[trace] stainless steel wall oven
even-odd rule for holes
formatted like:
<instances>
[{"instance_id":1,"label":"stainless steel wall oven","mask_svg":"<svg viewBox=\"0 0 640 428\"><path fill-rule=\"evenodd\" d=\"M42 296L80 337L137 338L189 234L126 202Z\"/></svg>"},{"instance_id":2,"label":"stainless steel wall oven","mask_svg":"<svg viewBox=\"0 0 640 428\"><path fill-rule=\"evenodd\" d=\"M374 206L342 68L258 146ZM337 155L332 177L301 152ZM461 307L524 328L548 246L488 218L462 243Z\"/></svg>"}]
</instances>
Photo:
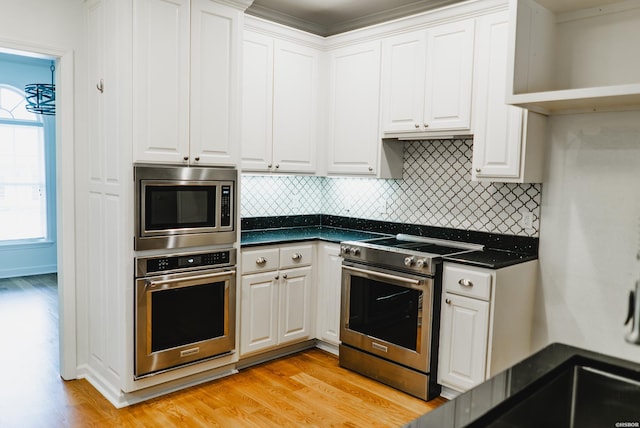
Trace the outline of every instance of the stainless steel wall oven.
<instances>
[{"instance_id":1,"label":"stainless steel wall oven","mask_svg":"<svg viewBox=\"0 0 640 428\"><path fill-rule=\"evenodd\" d=\"M183 248L212 245L231 244L236 241L236 196L237 170L224 168L152 165L134 165L135 192L135 235L134 246L135 250Z\"/></svg>"},{"instance_id":2,"label":"stainless steel wall oven","mask_svg":"<svg viewBox=\"0 0 640 428\"><path fill-rule=\"evenodd\" d=\"M464 244L402 235L391 238L381 238L358 242L342 242L341 253L343 257L340 336L341 342L339 353L340 365L373 378L425 400L429 400L439 395L440 389L436 379L438 350L442 268L441 255L468 251L472 248Z\"/></svg>"},{"instance_id":3,"label":"stainless steel wall oven","mask_svg":"<svg viewBox=\"0 0 640 428\"><path fill-rule=\"evenodd\" d=\"M232 249L136 258L135 303L134 313L135 327L135 352L134 377L137 379L181 366L229 354L235 351L236 266L236 250Z\"/></svg>"}]
</instances>

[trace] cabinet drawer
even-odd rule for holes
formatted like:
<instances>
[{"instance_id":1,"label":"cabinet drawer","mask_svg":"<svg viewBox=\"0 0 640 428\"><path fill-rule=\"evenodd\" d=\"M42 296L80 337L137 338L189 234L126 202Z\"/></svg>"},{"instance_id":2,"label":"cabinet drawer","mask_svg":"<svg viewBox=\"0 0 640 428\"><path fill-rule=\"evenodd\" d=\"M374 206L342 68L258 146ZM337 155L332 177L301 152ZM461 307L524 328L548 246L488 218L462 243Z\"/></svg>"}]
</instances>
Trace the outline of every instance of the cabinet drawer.
<instances>
[{"instance_id":1,"label":"cabinet drawer","mask_svg":"<svg viewBox=\"0 0 640 428\"><path fill-rule=\"evenodd\" d=\"M273 270L274 271L278 269L279 263L279 248L260 248L253 250L243 250L241 259L242 263L242 273L244 274L267 271Z\"/></svg>"},{"instance_id":2,"label":"cabinet drawer","mask_svg":"<svg viewBox=\"0 0 640 428\"><path fill-rule=\"evenodd\" d=\"M443 284L445 291L480 299L486 300L490 300L491 284L491 272L487 270L468 268L449 264L445 264L443 276Z\"/></svg>"},{"instance_id":3,"label":"cabinet drawer","mask_svg":"<svg viewBox=\"0 0 640 428\"><path fill-rule=\"evenodd\" d=\"M291 246L285 247L281 247L280 252L280 263L279 265L280 269L300 266L304 266L312 264L313 256L313 248L311 244L307 244L303 245Z\"/></svg>"}]
</instances>

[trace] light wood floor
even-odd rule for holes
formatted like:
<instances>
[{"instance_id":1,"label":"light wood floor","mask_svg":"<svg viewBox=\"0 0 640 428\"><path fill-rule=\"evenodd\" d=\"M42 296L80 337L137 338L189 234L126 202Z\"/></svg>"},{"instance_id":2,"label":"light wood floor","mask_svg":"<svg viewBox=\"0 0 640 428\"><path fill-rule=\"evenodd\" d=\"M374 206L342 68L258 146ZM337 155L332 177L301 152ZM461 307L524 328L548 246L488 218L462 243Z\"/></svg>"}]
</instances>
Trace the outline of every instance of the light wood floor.
<instances>
[{"instance_id":1,"label":"light wood floor","mask_svg":"<svg viewBox=\"0 0 640 428\"><path fill-rule=\"evenodd\" d=\"M0 428L57 427L273 427L331 426L354 427L398 427L443 403L443 398L425 402L339 367L336 357L318 349L309 350L243 370L237 374L122 409L116 409L85 380L62 381L58 374L57 295L55 275L42 275L8 280L0 279Z\"/></svg>"}]
</instances>

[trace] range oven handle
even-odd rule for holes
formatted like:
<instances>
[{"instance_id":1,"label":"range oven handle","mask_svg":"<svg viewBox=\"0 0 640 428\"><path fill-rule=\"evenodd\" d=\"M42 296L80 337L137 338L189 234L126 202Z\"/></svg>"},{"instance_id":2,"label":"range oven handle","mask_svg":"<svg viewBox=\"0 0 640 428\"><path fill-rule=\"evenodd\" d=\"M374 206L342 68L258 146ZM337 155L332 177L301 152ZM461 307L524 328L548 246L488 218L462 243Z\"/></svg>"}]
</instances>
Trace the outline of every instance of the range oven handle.
<instances>
[{"instance_id":1,"label":"range oven handle","mask_svg":"<svg viewBox=\"0 0 640 428\"><path fill-rule=\"evenodd\" d=\"M170 284L174 283L194 280L207 279L215 278L224 276L235 275L237 271L233 270L209 274L182 277L158 281L146 280L146 286L150 288L156 287L162 284Z\"/></svg>"},{"instance_id":2,"label":"range oven handle","mask_svg":"<svg viewBox=\"0 0 640 428\"><path fill-rule=\"evenodd\" d=\"M411 278L402 277L385 273L367 270L353 267L349 266L342 266L343 269L357 272L367 274L374 275L379 277L398 281L412 284L416 285L420 285L422 281Z\"/></svg>"}]
</instances>

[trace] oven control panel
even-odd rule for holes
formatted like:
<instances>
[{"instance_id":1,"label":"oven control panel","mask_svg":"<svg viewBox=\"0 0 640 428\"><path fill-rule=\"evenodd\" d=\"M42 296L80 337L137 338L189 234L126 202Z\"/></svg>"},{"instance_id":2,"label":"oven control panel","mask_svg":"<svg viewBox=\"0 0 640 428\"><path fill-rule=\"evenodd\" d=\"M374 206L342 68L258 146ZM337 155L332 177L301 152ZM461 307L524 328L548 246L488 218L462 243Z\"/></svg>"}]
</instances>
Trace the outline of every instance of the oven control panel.
<instances>
[{"instance_id":1,"label":"oven control panel","mask_svg":"<svg viewBox=\"0 0 640 428\"><path fill-rule=\"evenodd\" d=\"M150 274L154 274L172 272L179 272L185 270L212 268L234 265L236 261L235 256L236 249L226 249L226 250L192 253L142 257L136 258L136 277L146 276Z\"/></svg>"}]
</instances>

